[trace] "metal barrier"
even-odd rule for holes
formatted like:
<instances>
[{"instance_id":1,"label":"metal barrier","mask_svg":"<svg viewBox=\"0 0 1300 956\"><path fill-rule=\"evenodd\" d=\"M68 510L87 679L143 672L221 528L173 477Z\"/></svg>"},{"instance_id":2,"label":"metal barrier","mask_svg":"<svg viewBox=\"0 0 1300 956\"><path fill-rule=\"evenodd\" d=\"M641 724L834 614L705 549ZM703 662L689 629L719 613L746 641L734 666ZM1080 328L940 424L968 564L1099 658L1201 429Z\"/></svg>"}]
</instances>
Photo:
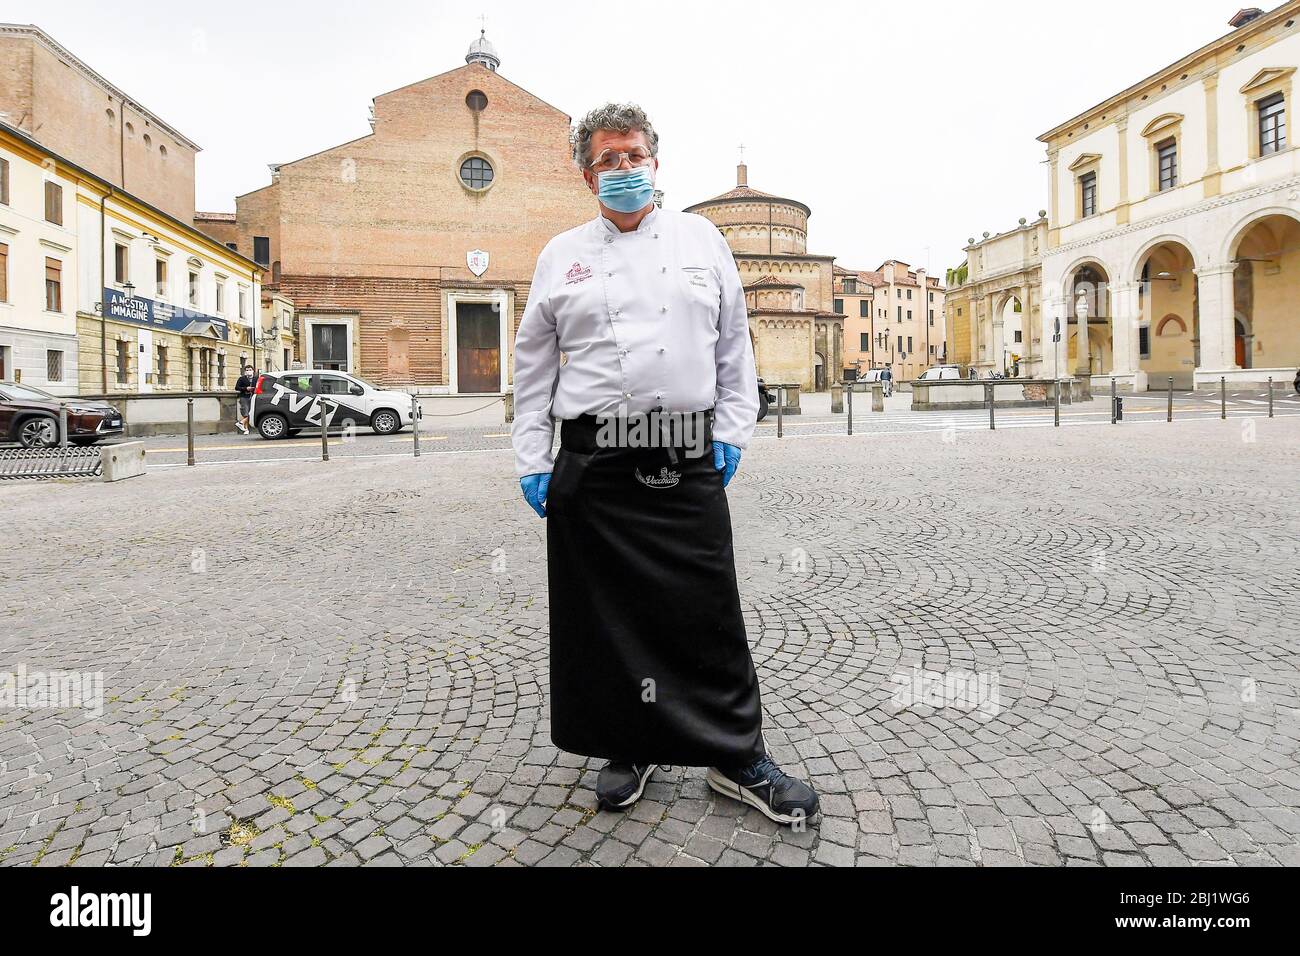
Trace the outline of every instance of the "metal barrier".
<instances>
[{"instance_id":1,"label":"metal barrier","mask_svg":"<svg viewBox=\"0 0 1300 956\"><path fill-rule=\"evenodd\" d=\"M0 480L67 478L91 478L100 476L103 466L100 448L60 447L30 449L0 449Z\"/></svg>"}]
</instances>

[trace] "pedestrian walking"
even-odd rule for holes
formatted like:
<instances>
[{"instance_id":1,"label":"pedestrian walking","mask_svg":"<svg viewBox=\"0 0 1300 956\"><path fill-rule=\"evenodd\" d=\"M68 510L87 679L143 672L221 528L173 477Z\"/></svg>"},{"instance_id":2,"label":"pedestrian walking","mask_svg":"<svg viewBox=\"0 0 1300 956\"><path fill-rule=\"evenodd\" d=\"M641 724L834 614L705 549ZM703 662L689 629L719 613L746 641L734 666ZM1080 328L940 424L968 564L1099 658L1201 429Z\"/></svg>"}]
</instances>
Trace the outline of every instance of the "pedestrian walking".
<instances>
[{"instance_id":1,"label":"pedestrian walking","mask_svg":"<svg viewBox=\"0 0 1300 956\"><path fill-rule=\"evenodd\" d=\"M258 376L252 364L244 366L243 372L236 383L236 391L238 398L238 416L236 422L236 428L242 434L246 435L250 433L250 420L251 408L258 381Z\"/></svg>"},{"instance_id":2,"label":"pedestrian walking","mask_svg":"<svg viewBox=\"0 0 1300 956\"><path fill-rule=\"evenodd\" d=\"M659 764L707 768L707 785L789 825L818 812L818 796L808 784L781 771L765 749L759 685L741 613L727 493L757 423L757 377L741 280L731 252L715 225L696 215L660 210L654 202L660 138L642 110L637 106L608 104L585 117L574 134L574 160L600 207L596 218L551 240L539 258L515 346L515 420L512 437L524 498L546 522L550 615L551 739L562 751L607 760L596 785L598 802L609 810L635 805ZM561 420L559 457L552 458L554 420Z\"/></svg>"}]
</instances>

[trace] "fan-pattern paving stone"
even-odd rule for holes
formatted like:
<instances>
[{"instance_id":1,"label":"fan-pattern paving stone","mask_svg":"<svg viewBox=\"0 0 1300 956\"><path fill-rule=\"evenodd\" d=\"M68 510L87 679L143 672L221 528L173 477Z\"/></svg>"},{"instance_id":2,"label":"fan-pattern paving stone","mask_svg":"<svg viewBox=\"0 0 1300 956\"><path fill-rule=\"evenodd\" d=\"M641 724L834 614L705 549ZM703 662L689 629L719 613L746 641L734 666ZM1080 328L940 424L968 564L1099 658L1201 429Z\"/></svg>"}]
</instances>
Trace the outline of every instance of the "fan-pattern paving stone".
<instances>
[{"instance_id":1,"label":"fan-pattern paving stone","mask_svg":"<svg viewBox=\"0 0 1300 956\"><path fill-rule=\"evenodd\" d=\"M1300 681L1297 664L1300 421L1280 419L1245 432L1237 421L962 434L756 441L731 491L742 602L764 690L767 740L779 761L820 788L824 815L798 833L709 791L699 768L662 770L631 814L597 813L593 789L599 762L560 752L549 741L544 527L520 503L509 456L496 452L425 458L260 464L159 472L119 485L68 483L0 489L0 514L10 546L0 552L0 670L102 672L103 716L74 709L0 709L0 862L6 865L984 865L1300 864ZM996 707L896 706L894 677L915 671L995 675Z\"/></svg>"}]
</instances>

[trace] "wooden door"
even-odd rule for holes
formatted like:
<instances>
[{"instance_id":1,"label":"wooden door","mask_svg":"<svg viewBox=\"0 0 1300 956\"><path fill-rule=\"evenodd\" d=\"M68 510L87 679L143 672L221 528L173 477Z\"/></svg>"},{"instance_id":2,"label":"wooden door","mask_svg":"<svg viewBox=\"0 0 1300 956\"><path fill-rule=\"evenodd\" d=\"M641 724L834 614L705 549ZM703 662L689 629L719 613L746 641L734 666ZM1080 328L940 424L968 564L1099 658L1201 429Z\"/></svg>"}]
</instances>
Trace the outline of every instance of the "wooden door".
<instances>
[{"instance_id":1,"label":"wooden door","mask_svg":"<svg viewBox=\"0 0 1300 956\"><path fill-rule=\"evenodd\" d=\"M456 323L458 392L463 394L478 393L496 393L500 391L501 349L499 315L489 303L459 303L456 307Z\"/></svg>"}]
</instances>

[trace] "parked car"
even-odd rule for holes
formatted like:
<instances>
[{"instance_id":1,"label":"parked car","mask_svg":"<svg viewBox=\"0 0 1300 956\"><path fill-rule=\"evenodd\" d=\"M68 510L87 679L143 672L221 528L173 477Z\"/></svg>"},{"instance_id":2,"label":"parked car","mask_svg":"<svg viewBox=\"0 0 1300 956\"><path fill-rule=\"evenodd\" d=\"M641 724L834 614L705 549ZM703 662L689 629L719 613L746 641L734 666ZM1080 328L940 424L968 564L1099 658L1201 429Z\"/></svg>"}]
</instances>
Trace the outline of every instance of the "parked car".
<instances>
[{"instance_id":1,"label":"parked car","mask_svg":"<svg viewBox=\"0 0 1300 956\"><path fill-rule=\"evenodd\" d=\"M758 378L757 381L759 400L759 408L757 420L761 422L768 416L771 405L777 404L777 396L775 392L768 390L762 378Z\"/></svg>"},{"instance_id":2,"label":"parked car","mask_svg":"<svg viewBox=\"0 0 1300 956\"><path fill-rule=\"evenodd\" d=\"M124 433L123 419L119 410L107 403L73 399L64 399L32 386L8 381L0 381L0 440L15 442L28 448L57 446L59 441L60 402L67 402L68 441L74 445L89 446L109 437L118 436Z\"/></svg>"},{"instance_id":3,"label":"parked car","mask_svg":"<svg viewBox=\"0 0 1300 956\"><path fill-rule=\"evenodd\" d=\"M344 372L316 370L310 371L267 372L260 375L253 399L250 419L264 439L275 440L293 436L307 428L320 428L322 403L327 409L326 425L330 428L368 427L381 436L395 434L413 422L412 399L408 393L381 389L357 377Z\"/></svg>"},{"instance_id":4,"label":"parked car","mask_svg":"<svg viewBox=\"0 0 1300 956\"><path fill-rule=\"evenodd\" d=\"M940 365L929 368L917 380L923 382L938 381L957 381L963 378L960 367L955 365Z\"/></svg>"}]
</instances>

